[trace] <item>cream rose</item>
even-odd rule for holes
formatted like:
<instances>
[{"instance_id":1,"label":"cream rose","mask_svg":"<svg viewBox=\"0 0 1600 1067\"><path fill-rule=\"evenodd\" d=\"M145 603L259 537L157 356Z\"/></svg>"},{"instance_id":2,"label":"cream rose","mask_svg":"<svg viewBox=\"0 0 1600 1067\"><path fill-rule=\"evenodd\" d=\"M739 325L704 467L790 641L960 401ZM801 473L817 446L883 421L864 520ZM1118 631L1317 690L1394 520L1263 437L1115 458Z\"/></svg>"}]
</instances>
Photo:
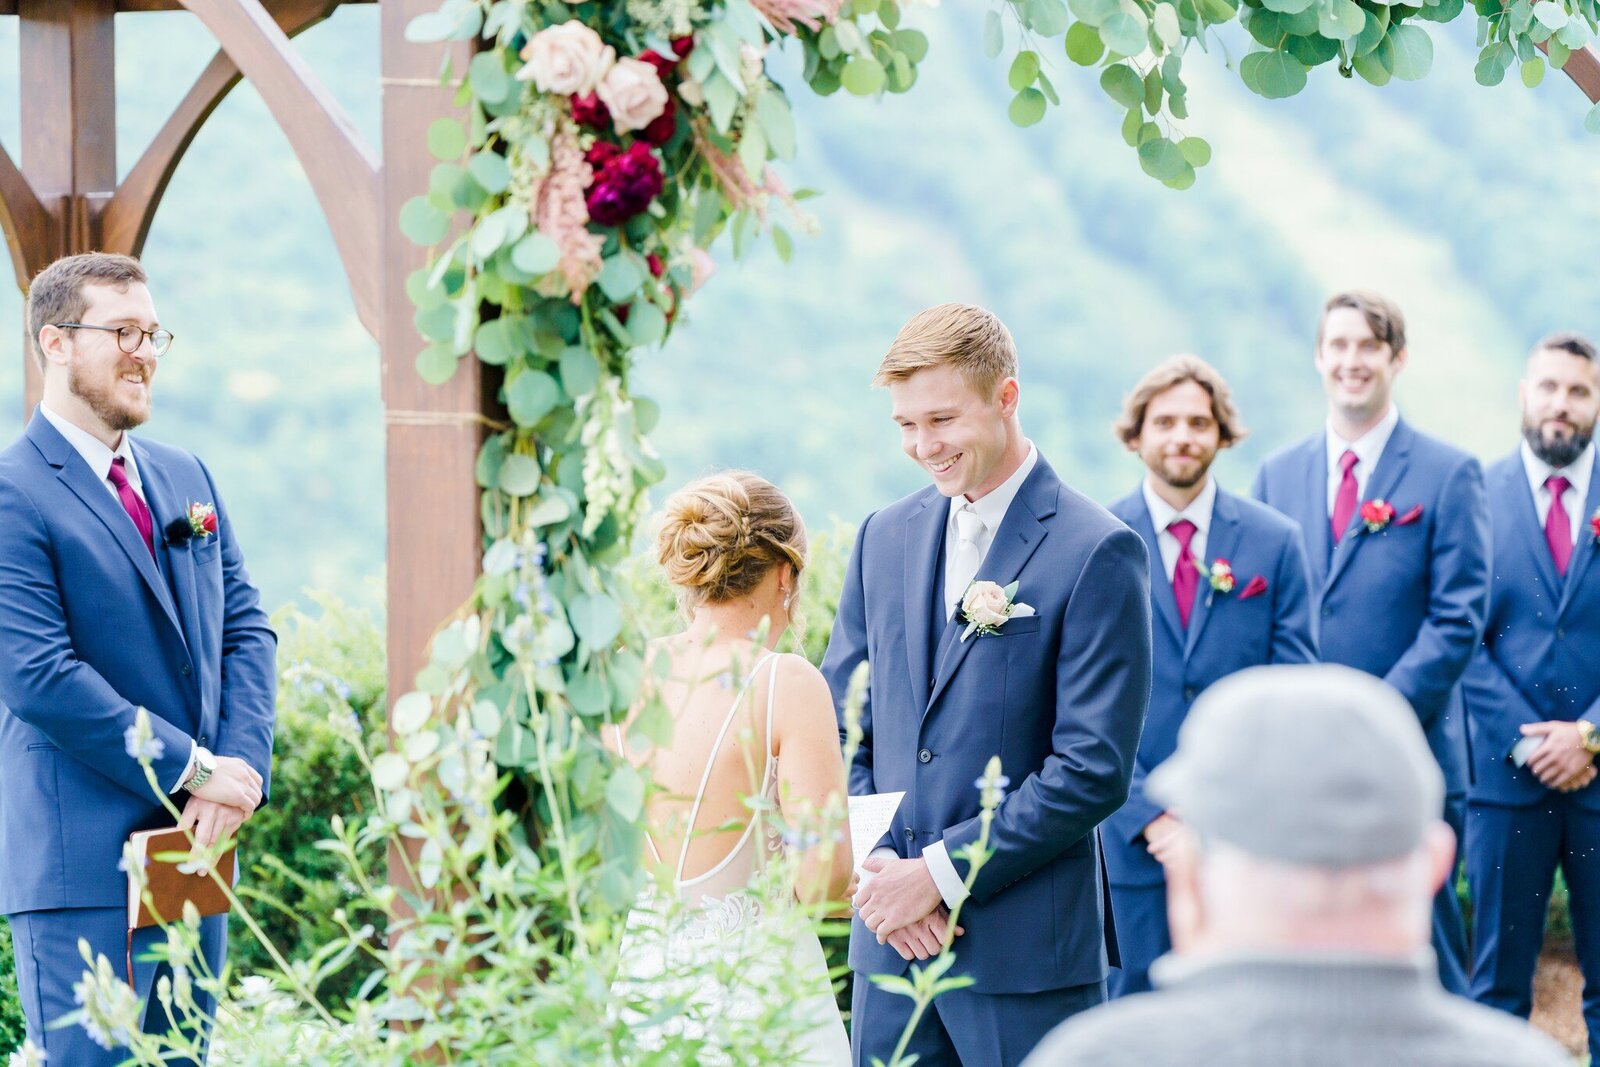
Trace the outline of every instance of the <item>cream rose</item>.
<instances>
[{"instance_id":1,"label":"cream rose","mask_svg":"<svg viewBox=\"0 0 1600 1067\"><path fill-rule=\"evenodd\" d=\"M583 95L594 91L615 64L615 53L592 28L577 20L570 20L562 24L541 30L530 39L520 54L527 64L515 75L519 80L532 81L540 91L560 95Z\"/></svg>"},{"instance_id":2,"label":"cream rose","mask_svg":"<svg viewBox=\"0 0 1600 1067\"><path fill-rule=\"evenodd\" d=\"M968 621L985 628L995 628L1003 624L1010 617L1010 603L1004 591L993 582L977 582L969 588L962 601L962 611Z\"/></svg>"},{"instance_id":3,"label":"cream rose","mask_svg":"<svg viewBox=\"0 0 1600 1067\"><path fill-rule=\"evenodd\" d=\"M609 109L615 130L620 133L643 129L663 113L668 100L668 94L654 66L641 60L625 58L613 64L595 91Z\"/></svg>"}]
</instances>

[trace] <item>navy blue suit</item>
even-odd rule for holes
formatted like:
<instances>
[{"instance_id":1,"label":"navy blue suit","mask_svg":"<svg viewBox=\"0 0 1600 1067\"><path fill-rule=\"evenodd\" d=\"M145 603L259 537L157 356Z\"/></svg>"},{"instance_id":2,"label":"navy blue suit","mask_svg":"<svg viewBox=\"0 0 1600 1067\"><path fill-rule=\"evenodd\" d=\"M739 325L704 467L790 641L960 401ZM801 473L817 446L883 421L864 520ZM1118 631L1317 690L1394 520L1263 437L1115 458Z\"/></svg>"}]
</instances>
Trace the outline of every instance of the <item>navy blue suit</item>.
<instances>
[{"instance_id":1,"label":"navy blue suit","mask_svg":"<svg viewBox=\"0 0 1600 1067\"><path fill-rule=\"evenodd\" d=\"M1473 895L1475 937L1472 994L1480 1002L1527 1017L1531 1010L1533 973L1542 944L1546 911L1557 863L1568 881L1570 915L1585 982L1584 1008L1592 1062L1600 1063L1600 789L1591 786L1566 795L1547 788L1528 769L1515 767L1509 756L1524 723L1600 719L1600 572L1594 535L1583 520L1565 578L1554 567L1519 451L1491 466L1486 474L1493 521L1493 579L1486 632L1464 679L1474 772L1467 823L1467 872ZM1592 471L1582 519L1600 509L1600 475Z\"/></svg>"},{"instance_id":2,"label":"navy blue suit","mask_svg":"<svg viewBox=\"0 0 1600 1067\"><path fill-rule=\"evenodd\" d=\"M45 1032L42 1027L73 1008L71 985L84 969L74 945L80 933L114 962L123 960L127 881L119 867L124 841L135 830L171 825L140 765L126 750L124 734L142 706L165 752L153 767L163 790L182 777L193 743L247 761L266 779L270 770L275 691L275 639L244 569L240 550L209 473L193 455L135 438L131 444L155 527L157 561L120 504L77 452L43 416L34 415L23 435L0 455L0 911L11 917L29 1037L49 1051L51 1063L110 1064L123 1058L92 1045L79 1027ZM192 503L215 503L219 532L169 547L161 531ZM225 937L225 916L206 921L205 952L220 964ZM149 963L136 968L136 985L148 996L157 968Z\"/></svg>"},{"instance_id":3,"label":"navy blue suit","mask_svg":"<svg viewBox=\"0 0 1600 1067\"><path fill-rule=\"evenodd\" d=\"M958 639L963 623L943 620L941 571L949 501L930 486L872 515L862 525L852 555L823 669L842 711L848 676L865 659L873 666L861 745L849 770L851 794L906 790L885 845L910 858L942 838L961 877L970 875L960 850L980 837L980 795L974 784L995 754L1011 782L990 829L991 857L979 872L959 916L967 933L956 942L953 973L974 978L974 986L938 998L912 1046L925 1064L1006 1065L1018 1063L1063 1015L1100 1001L1115 945L1097 829L1126 799L1150 690L1151 638L1148 555L1139 537L1082 494L1064 486L1041 455L1004 517L976 579L1019 584L1015 598L1037 610L1033 617L1011 619L995 634ZM851 931L850 964L857 973L853 1049L858 1064L889 1055L909 1013L910 1000L875 989L868 975L905 973L908 964L856 920Z\"/></svg>"},{"instance_id":4,"label":"navy blue suit","mask_svg":"<svg viewBox=\"0 0 1600 1067\"><path fill-rule=\"evenodd\" d=\"M1322 661L1352 666L1384 679L1409 699L1447 781L1446 817L1460 838L1469 772L1464 711L1458 684L1482 635L1488 595L1489 518L1480 464L1472 456L1416 431L1402 418L1396 425L1366 484L1363 501L1386 500L1395 510L1394 520L1378 532L1368 532L1358 509L1336 547L1332 545L1328 503L1328 455L1323 431L1266 459L1258 474L1251 494L1300 524L1311 569ZM1466 938L1454 887L1447 883L1435 901L1434 943L1445 988L1466 993Z\"/></svg>"},{"instance_id":5,"label":"navy blue suit","mask_svg":"<svg viewBox=\"0 0 1600 1067\"><path fill-rule=\"evenodd\" d=\"M1227 493L1218 486L1206 546L1207 566L1219 558L1230 561L1236 583L1231 593L1216 592L1202 580L1187 629L1182 626L1171 583L1160 566L1160 545L1142 489L1112 504L1110 510L1144 539L1152 561L1152 595L1154 603L1154 679L1148 716L1139 746L1129 801L1105 823L1104 841L1122 963L1109 979L1112 997L1149 990L1149 964L1171 949L1163 868L1149 853L1142 830L1165 810L1143 794L1146 776L1174 752L1180 728L1194 700L1210 685L1239 670L1266 664L1315 662L1317 653L1310 608L1309 575L1300 533L1294 523L1262 504ZM1257 576L1267 587L1257 595L1244 595Z\"/></svg>"}]
</instances>

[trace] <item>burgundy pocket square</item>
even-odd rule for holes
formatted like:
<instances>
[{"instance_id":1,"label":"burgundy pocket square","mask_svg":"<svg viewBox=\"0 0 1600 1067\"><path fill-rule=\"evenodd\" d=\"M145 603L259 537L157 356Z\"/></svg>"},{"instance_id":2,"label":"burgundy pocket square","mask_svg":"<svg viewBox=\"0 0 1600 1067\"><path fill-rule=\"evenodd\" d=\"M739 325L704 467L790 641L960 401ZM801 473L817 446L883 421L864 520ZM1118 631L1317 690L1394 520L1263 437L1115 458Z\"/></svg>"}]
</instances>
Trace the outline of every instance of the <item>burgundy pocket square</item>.
<instances>
[{"instance_id":1,"label":"burgundy pocket square","mask_svg":"<svg viewBox=\"0 0 1600 1067\"><path fill-rule=\"evenodd\" d=\"M1401 516L1396 520L1396 525L1403 526L1417 522L1421 517L1423 513L1423 506L1419 504L1415 506Z\"/></svg>"},{"instance_id":2,"label":"burgundy pocket square","mask_svg":"<svg viewBox=\"0 0 1600 1067\"><path fill-rule=\"evenodd\" d=\"M1250 580L1238 596L1238 600L1245 600L1265 593L1269 585L1263 576L1257 575Z\"/></svg>"}]
</instances>

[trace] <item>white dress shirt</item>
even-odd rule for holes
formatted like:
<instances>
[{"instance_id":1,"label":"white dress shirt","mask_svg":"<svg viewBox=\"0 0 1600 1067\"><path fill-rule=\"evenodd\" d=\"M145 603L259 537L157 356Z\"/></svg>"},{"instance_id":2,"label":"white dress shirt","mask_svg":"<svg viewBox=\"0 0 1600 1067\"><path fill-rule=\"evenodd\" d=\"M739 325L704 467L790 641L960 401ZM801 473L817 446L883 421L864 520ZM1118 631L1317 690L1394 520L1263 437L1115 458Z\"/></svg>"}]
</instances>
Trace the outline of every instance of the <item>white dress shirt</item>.
<instances>
[{"instance_id":1,"label":"white dress shirt","mask_svg":"<svg viewBox=\"0 0 1600 1067\"><path fill-rule=\"evenodd\" d=\"M993 545L996 533L1022 485L1037 464L1037 451L1030 441L1027 455L1016 471L994 490L974 502L961 495L950 499L946 533L944 562L946 578L944 593L947 620L952 615L965 590L953 587L960 579L952 574L957 544L956 513L964 507L970 507L982 521L984 528L977 541L981 560ZM953 908L968 895L966 887L956 870L941 838L928 845L922 853L928 869L947 907ZM879 850L892 855L892 850Z\"/></svg>"},{"instance_id":2,"label":"white dress shirt","mask_svg":"<svg viewBox=\"0 0 1600 1067\"><path fill-rule=\"evenodd\" d=\"M1399 420L1398 408L1392 403L1383 419L1355 442L1347 442L1334 430L1330 421L1326 428L1326 450L1328 466L1327 491L1327 504L1329 516L1333 513L1339 485L1343 476L1341 457L1346 450L1355 452L1358 460L1353 470L1357 485L1357 501L1364 500L1369 479L1383 452Z\"/></svg>"},{"instance_id":3,"label":"white dress shirt","mask_svg":"<svg viewBox=\"0 0 1600 1067\"><path fill-rule=\"evenodd\" d=\"M1174 521L1186 519L1195 525L1196 531L1190 541L1190 552L1195 559L1204 565L1208 533L1212 518L1217 491L1215 481L1208 476L1200 494L1181 512L1176 510L1156 493L1147 475L1142 487L1143 497L1152 520L1165 573L1169 583L1173 578L1181 544L1169 528Z\"/></svg>"},{"instance_id":4,"label":"white dress shirt","mask_svg":"<svg viewBox=\"0 0 1600 1067\"><path fill-rule=\"evenodd\" d=\"M109 473L115 459L121 457L124 461L124 471L130 485L148 507L148 499L144 493L137 463L131 448L129 434L123 433L117 448L113 450L98 438L54 412L42 401L36 409L62 436L73 447L117 503L119 508L123 506L117 488L110 482ZM195 761L194 750L196 743L191 740L191 751L188 764L176 783L168 790L169 794L177 794L193 774ZM153 534L160 534L159 530L152 530Z\"/></svg>"},{"instance_id":5,"label":"white dress shirt","mask_svg":"<svg viewBox=\"0 0 1600 1067\"><path fill-rule=\"evenodd\" d=\"M1548 478L1557 475L1567 478L1569 484L1562 497L1562 502L1568 516L1572 532L1572 545L1577 546L1580 541L1580 531L1586 518L1583 513L1587 500L1591 473L1594 462L1595 446L1592 441L1574 462L1563 468L1556 469L1537 457L1525 440L1521 445L1521 456L1535 504L1540 527L1544 529L1552 501L1552 494L1545 484Z\"/></svg>"},{"instance_id":6,"label":"white dress shirt","mask_svg":"<svg viewBox=\"0 0 1600 1067\"><path fill-rule=\"evenodd\" d=\"M954 564L959 542L956 514L965 507L972 510L984 525L977 541L980 561L985 558L994 541L996 533L1021 486L1036 464L1038 453L1030 441L1028 453L1016 471L994 490L975 501L970 501L964 496L950 497L944 545L944 571L945 575L944 602L947 620L953 616L955 608L967 590L956 586L966 584L954 572Z\"/></svg>"}]
</instances>

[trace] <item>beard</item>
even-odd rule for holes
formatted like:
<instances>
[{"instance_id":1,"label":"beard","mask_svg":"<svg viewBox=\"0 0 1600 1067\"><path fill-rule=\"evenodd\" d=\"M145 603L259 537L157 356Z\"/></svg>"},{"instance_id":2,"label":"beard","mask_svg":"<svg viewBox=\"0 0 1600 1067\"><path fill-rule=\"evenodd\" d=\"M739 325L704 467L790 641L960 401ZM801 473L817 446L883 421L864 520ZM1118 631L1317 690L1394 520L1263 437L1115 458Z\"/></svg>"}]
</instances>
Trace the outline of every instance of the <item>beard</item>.
<instances>
[{"instance_id":1,"label":"beard","mask_svg":"<svg viewBox=\"0 0 1600 1067\"><path fill-rule=\"evenodd\" d=\"M1557 469L1565 468L1581 456L1592 440L1594 433L1594 423L1582 428L1575 425L1571 434L1563 438L1547 439L1538 424L1531 424L1525 420L1523 426L1523 437L1537 458L1551 467Z\"/></svg>"},{"instance_id":2,"label":"beard","mask_svg":"<svg viewBox=\"0 0 1600 1067\"><path fill-rule=\"evenodd\" d=\"M83 401L108 428L118 432L124 432L138 427L149 417L148 404L144 410L134 409L114 396L115 383L120 381L120 376L114 379L110 386L95 383L75 364L69 368L68 386L71 393ZM150 386L146 378L146 390Z\"/></svg>"},{"instance_id":3,"label":"beard","mask_svg":"<svg viewBox=\"0 0 1600 1067\"><path fill-rule=\"evenodd\" d=\"M1160 479L1174 488L1185 490L1193 488L1204 480L1215 457L1214 452L1211 456L1197 455L1187 457L1196 461L1195 466L1182 472L1178 470L1164 458L1157 462L1156 472Z\"/></svg>"}]
</instances>

